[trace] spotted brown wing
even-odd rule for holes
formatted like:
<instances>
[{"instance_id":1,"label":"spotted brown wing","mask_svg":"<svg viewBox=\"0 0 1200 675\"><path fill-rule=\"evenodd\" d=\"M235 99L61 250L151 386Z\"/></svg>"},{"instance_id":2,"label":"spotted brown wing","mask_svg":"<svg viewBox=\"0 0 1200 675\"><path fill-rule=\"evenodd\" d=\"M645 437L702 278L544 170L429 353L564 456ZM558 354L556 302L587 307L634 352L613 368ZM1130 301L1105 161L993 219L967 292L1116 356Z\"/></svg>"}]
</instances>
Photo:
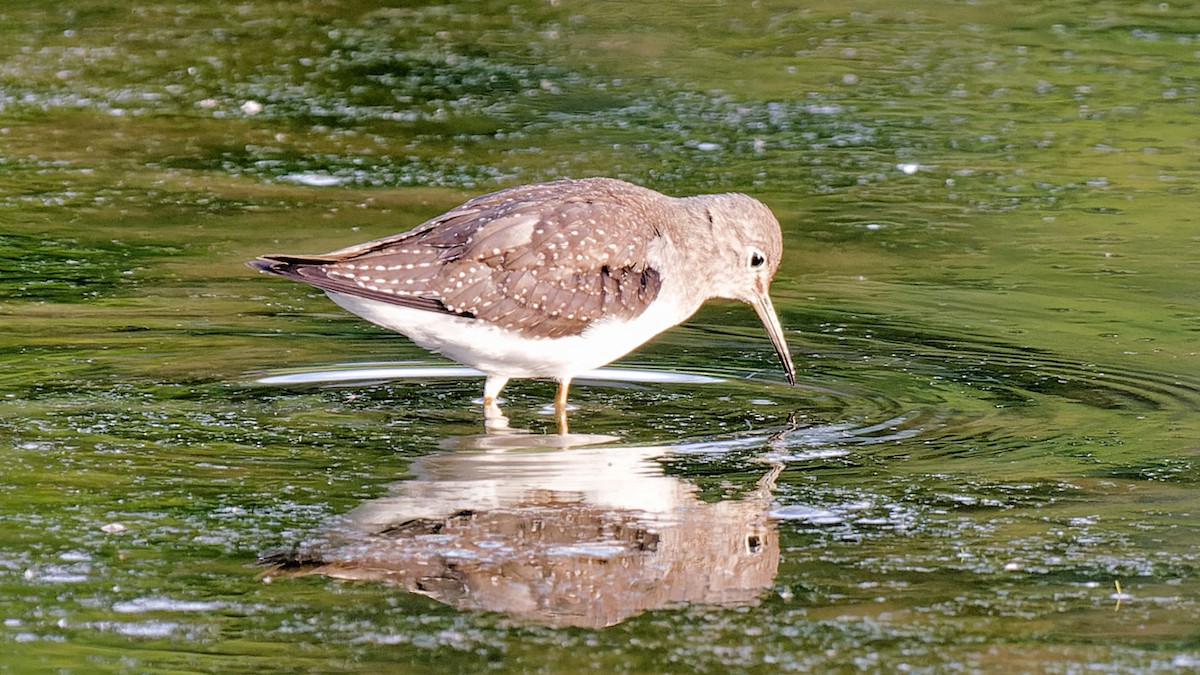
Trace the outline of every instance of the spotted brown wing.
<instances>
[{"instance_id":1,"label":"spotted brown wing","mask_svg":"<svg viewBox=\"0 0 1200 675\"><path fill-rule=\"evenodd\" d=\"M633 318L658 296L660 275L646 260L647 249L661 225L655 219L665 197L649 190L605 178L525 186L478 197L406 233L347 248L320 257L264 256L256 266L326 289L422 309L474 317L497 325L544 337L576 335L600 317Z\"/></svg>"}]
</instances>

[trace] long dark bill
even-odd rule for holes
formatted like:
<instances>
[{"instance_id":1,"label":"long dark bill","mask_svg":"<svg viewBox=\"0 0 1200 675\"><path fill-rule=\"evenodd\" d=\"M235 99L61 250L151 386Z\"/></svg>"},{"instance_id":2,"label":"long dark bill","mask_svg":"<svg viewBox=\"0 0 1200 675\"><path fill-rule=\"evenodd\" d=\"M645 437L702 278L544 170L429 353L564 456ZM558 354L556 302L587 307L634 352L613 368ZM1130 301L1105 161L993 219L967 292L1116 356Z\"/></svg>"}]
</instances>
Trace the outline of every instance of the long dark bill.
<instances>
[{"instance_id":1,"label":"long dark bill","mask_svg":"<svg viewBox=\"0 0 1200 675\"><path fill-rule=\"evenodd\" d=\"M784 332L769 296L764 292L755 296L751 303L766 330L772 344L784 367L789 384L796 385L795 370L784 336Z\"/></svg>"}]
</instances>

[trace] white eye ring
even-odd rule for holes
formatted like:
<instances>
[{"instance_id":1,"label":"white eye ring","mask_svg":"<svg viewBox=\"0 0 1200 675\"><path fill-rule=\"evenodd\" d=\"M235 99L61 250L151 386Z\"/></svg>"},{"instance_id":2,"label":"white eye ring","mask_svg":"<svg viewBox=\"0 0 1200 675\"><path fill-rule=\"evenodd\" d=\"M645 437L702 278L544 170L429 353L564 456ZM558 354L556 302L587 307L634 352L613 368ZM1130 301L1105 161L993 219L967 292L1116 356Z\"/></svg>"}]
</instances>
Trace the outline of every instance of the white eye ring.
<instances>
[{"instance_id":1,"label":"white eye ring","mask_svg":"<svg viewBox=\"0 0 1200 675\"><path fill-rule=\"evenodd\" d=\"M750 267L755 268L761 267L766 261L766 256L757 250L752 250L749 260Z\"/></svg>"}]
</instances>

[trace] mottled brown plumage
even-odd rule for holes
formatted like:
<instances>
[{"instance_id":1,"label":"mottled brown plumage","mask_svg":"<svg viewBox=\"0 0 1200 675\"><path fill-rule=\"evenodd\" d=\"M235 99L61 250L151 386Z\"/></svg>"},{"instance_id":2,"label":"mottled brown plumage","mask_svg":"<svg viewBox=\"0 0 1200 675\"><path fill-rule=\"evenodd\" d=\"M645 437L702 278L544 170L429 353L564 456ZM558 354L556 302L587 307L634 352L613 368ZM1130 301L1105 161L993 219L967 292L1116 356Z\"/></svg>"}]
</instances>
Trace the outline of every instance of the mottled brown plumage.
<instances>
[{"instance_id":1,"label":"mottled brown plumage","mask_svg":"<svg viewBox=\"0 0 1200 675\"><path fill-rule=\"evenodd\" d=\"M523 186L481 196L404 233L317 256L267 256L260 268L322 288L425 310L463 315L534 336L552 338L578 334L599 317L626 319L636 316L658 296L661 274L647 263L647 245L666 224L661 194L616 180L595 179Z\"/></svg>"},{"instance_id":2,"label":"mottled brown plumage","mask_svg":"<svg viewBox=\"0 0 1200 675\"><path fill-rule=\"evenodd\" d=\"M405 334L416 343L487 373L484 400L490 405L511 377L553 377L561 383L555 407L565 410L567 386L573 376L613 361L662 331L685 320L709 298L724 297L751 303L763 322L791 382L795 372L767 289L783 254L779 224L765 205L741 193L675 198L616 179L594 178L522 186L480 196L407 232L316 256L267 255L249 263L253 267L322 288L339 305L373 322Z\"/></svg>"}]
</instances>

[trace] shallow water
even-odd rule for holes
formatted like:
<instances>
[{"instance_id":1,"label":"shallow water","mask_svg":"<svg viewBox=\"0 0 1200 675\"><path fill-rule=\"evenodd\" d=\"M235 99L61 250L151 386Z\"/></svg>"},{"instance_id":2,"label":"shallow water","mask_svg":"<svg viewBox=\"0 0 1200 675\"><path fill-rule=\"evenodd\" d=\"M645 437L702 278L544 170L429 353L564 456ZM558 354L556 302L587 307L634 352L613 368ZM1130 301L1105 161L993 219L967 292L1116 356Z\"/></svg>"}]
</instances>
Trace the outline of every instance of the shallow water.
<instances>
[{"instance_id":1,"label":"shallow water","mask_svg":"<svg viewBox=\"0 0 1200 675\"><path fill-rule=\"evenodd\" d=\"M1196 117L1200 12L1188 3L817 3L798 10L790 3L469 3L381 9L373 3L127 4L0 2L0 473L0 669L10 672L475 671L1172 671L1200 669L1200 283ZM783 222L787 254L772 290L800 372L790 388L751 310L717 302L615 365L616 379L576 384L567 442L553 435L552 382L513 382L505 392L511 434L483 435L480 380L462 373L414 381L395 370L452 366L341 311L316 291L257 275L241 263L264 251L321 252L402 230L481 192L516 183L584 175L620 176L674 195L739 189L767 201Z\"/></svg>"}]
</instances>

